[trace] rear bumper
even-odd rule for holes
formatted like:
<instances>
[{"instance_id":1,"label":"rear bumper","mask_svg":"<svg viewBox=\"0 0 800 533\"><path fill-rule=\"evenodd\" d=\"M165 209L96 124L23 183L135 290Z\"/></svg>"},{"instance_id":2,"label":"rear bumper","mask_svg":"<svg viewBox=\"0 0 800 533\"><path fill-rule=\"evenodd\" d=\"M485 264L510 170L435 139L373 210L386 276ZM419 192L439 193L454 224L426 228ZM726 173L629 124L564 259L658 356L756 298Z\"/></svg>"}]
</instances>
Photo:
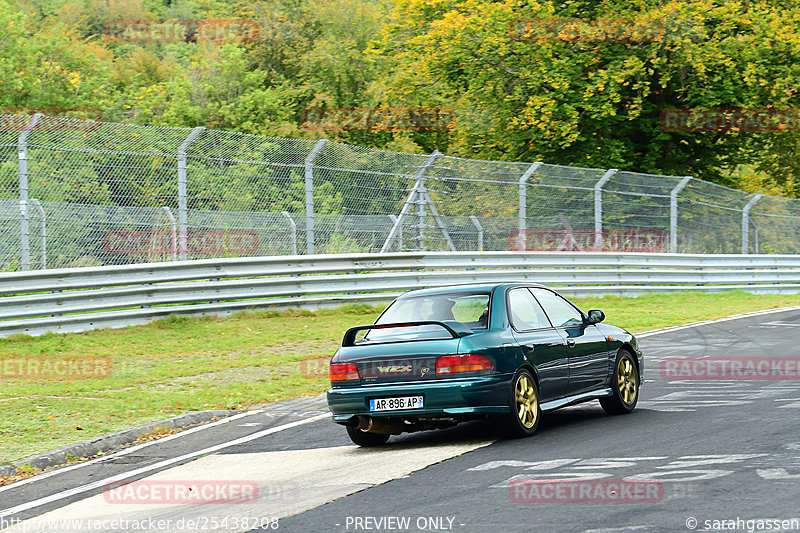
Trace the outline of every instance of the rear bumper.
<instances>
[{"instance_id":1,"label":"rear bumper","mask_svg":"<svg viewBox=\"0 0 800 533\"><path fill-rule=\"evenodd\" d=\"M328 404L335 422L343 423L357 415L368 415L374 417L398 417L409 418L506 413L510 411L509 403L510 383L514 374L501 374L488 376L418 382L385 383L331 388L327 394ZM395 411L369 412L369 399L404 396L424 395L424 408Z\"/></svg>"}]
</instances>

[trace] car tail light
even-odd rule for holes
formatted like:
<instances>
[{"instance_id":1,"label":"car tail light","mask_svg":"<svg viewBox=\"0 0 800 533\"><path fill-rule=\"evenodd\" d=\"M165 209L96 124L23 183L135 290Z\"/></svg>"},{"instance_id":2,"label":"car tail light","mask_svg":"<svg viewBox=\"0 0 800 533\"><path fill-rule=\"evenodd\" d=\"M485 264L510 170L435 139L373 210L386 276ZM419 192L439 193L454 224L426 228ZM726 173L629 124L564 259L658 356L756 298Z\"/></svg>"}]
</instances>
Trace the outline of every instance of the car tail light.
<instances>
[{"instance_id":1,"label":"car tail light","mask_svg":"<svg viewBox=\"0 0 800 533\"><path fill-rule=\"evenodd\" d=\"M330 368L330 379L332 382L339 381L358 381L360 378L356 365L353 363L331 363Z\"/></svg>"},{"instance_id":2,"label":"car tail light","mask_svg":"<svg viewBox=\"0 0 800 533\"><path fill-rule=\"evenodd\" d=\"M436 375L450 375L459 373L483 371L492 369L492 361L486 356L482 354L466 354L462 355L451 355L439 357L436 362Z\"/></svg>"}]
</instances>

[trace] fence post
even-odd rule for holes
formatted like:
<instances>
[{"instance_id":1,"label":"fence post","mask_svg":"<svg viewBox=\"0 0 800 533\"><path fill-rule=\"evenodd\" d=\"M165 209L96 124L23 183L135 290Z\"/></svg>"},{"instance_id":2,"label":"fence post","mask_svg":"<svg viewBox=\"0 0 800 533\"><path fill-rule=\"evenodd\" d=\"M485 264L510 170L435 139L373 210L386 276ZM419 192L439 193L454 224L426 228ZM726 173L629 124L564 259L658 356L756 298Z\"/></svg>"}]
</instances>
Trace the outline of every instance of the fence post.
<instances>
[{"instance_id":1,"label":"fence post","mask_svg":"<svg viewBox=\"0 0 800 533\"><path fill-rule=\"evenodd\" d=\"M171 210L168 206L162 206L162 209L170 223L171 233L170 245L172 257L172 261L177 261L177 253L176 224L176 220Z\"/></svg>"},{"instance_id":2,"label":"fence post","mask_svg":"<svg viewBox=\"0 0 800 533\"><path fill-rule=\"evenodd\" d=\"M403 230L402 225L398 227L397 234L398 250L402 252L403 246ZM398 219L397 215L388 215L391 221L393 226L397 223Z\"/></svg>"},{"instance_id":3,"label":"fence post","mask_svg":"<svg viewBox=\"0 0 800 533\"><path fill-rule=\"evenodd\" d=\"M425 222L426 214L424 202L424 198L418 193L416 206L417 224L417 242L416 249L421 251L426 249ZM424 184L422 180L419 180L420 185L417 191L424 190Z\"/></svg>"},{"instance_id":4,"label":"fence post","mask_svg":"<svg viewBox=\"0 0 800 533\"><path fill-rule=\"evenodd\" d=\"M416 173L414 177L418 185L417 204L418 229L417 242L417 250L426 250L426 239L424 230L426 213L425 208L425 197L427 193L425 185L425 174L429 167L433 165L440 154L437 149L434 151Z\"/></svg>"},{"instance_id":5,"label":"fence post","mask_svg":"<svg viewBox=\"0 0 800 533\"><path fill-rule=\"evenodd\" d=\"M292 234L292 255L297 255L298 251L297 229L297 225L291 216L289 212L285 211L280 212L289 224Z\"/></svg>"},{"instance_id":6,"label":"fence post","mask_svg":"<svg viewBox=\"0 0 800 533\"><path fill-rule=\"evenodd\" d=\"M188 215L187 192L187 171L186 152L190 144L192 144L206 127L199 126L194 128L187 138L183 141L178 150L178 242L180 260L186 260L188 255Z\"/></svg>"},{"instance_id":7,"label":"fence post","mask_svg":"<svg viewBox=\"0 0 800 533\"><path fill-rule=\"evenodd\" d=\"M306 254L315 254L314 213L314 194L313 171L313 163L316 158L326 143L328 139L323 139L318 141L305 159L304 163L305 167L305 196L306 218L306 235L307 247Z\"/></svg>"},{"instance_id":8,"label":"fence post","mask_svg":"<svg viewBox=\"0 0 800 533\"><path fill-rule=\"evenodd\" d=\"M20 222L21 265L20 263L20 269L26 272L29 268L30 245L29 240L28 199L29 192L28 173L27 140L30 134L35 128L44 114L38 112L30 120L23 130L18 139L19 194Z\"/></svg>"},{"instance_id":9,"label":"fence post","mask_svg":"<svg viewBox=\"0 0 800 533\"><path fill-rule=\"evenodd\" d=\"M602 232L603 228L602 219L602 188L618 171L618 169L608 169L594 187L594 193L595 209L594 213L595 221L595 241L594 245L595 251L602 251Z\"/></svg>"},{"instance_id":10,"label":"fence post","mask_svg":"<svg viewBox=\"0 0 800 533\"><path fill-rule=\"evenodd\" d=\"M477 217L472 214L469 218L473 225L476 229L478 233L478 251L483 251L484 245L484 230Z\"/></svg>"},{"instance_id":11,"label":"fence post","mask_svg":"<svg viewBox=\"0 0 800 533\"><path fill-rule=\"evenodd\" d=\"M526 247L527 214L527 181L538 169L542 164L542 162L534 162L519 179L519 196L518 219L518 243L520 251L525 251Z\"/></svg>"},{"instance_id":12,"label":"fence post","mask_svg":"<svg viewBox=\"0 0 800 533\"><path fill-rule=\"evenodd\" d=\"M423 248L426 248L426 245L424 231L424 208L426 203L434 218L435 222L445 239L449 247L452 251L456 251L455 245L454 245L444 222L439 214L434 202L425 188L424 179L420 179L420 186L418 190L418 200L422 200L418 204L418 208L422 210L422 219L420 225L423 241Z\"/></svg>"},{"instance_id":13,"label":"fence post","mask_svg":"<svg viewBox=\"0 0 800 533\"><path fill-rule=\"evenodd\" d=\"M441 154L435 149L434 151L417 171L413 177L415 183L398 217L394 221L393 225L381 249L381 253L386 253L394 241L398 234L398 232L402 232L402 226L411 209L411 205L416 202L420 208L424 209L424 175L427 170ZM418 237L418 244L420 239L423 241L421 246L424 246L424 230L420 226ZM420 215L418 210L418 216Z\"/></svg>"},{"instance_id":14,"label":"fence post","mask_svg":"<svg viewBox=\"0 0 800 533\"><path fill-rule=\"evenodd\" d=\"M750 225L752 225L753 231L753 236L754 252L755 254L759 254L759 235L758 228L753 221L751 217L749 220Z\"/></svg>"},{"instance_id":15,"label":"fence post","mask_svg":"<svg viewBox=\"0 0 800 533\"><path fill-rule=\"evenodd\" d=\"M764 195L762 194L755 194L749 201L743 209L742 218L742 254L749 254L749 229L750 221L749 212Z\"/></svg>"},{"instance_id":16,"label":"fence post","mask_svg":"<svg viewBox=\"0 0 800 533\"><path fill-rule=\"evenodd\" d=\"M678 195L680 192L692 178L690 175L681 179L677 186L673 188L670 194L670 253L677 253L677 241L678 201Z\"/></svg>"},{"instance_id":17,"label":"fence post","mask_svg":"<svg viewBox=\"0 0 800 533\"><path fill-rule=\"evenodd\" d=\"M47 238L47 232L46 227L47 223L46 218L46 214L41 205L38 199L31 199L30 201L39 214L40 220L41 257L41 269L47 269L47 252L46 248Z\"/></svg>"}]
</instances>

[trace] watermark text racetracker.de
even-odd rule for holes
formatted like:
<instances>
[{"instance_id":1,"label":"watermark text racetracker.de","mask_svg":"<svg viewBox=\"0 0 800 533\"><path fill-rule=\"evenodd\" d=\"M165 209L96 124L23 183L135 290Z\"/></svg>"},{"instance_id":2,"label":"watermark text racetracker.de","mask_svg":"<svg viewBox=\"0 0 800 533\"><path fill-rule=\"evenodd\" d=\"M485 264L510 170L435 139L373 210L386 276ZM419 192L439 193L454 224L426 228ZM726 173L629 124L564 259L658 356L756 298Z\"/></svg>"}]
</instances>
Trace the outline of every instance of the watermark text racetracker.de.
<instances>
[{"instance_id":1,"label":"watermark text racetracker.de","mask_svg":"<svg viewBox=\"0 0 800 533\"><path fill-rule=\"evenodd\" d=\"M764 531L795 531L800 530L800 519L796 518L787 519L771 518L763 518L753 519L737 517L731 518L699 519L693 516L688 516L685 521L686 529L694 531L735 531L753 533Z\"/></svg>"},{"instance_id":2,"label":"watermark text racetracker.de","mask_svg":"<svg viewBox=\"0 0 800 533\"><path fill-rule=\"evenodd\" d=\"M661 130L675 132L775 132L795 130L800 129L800 109L778 109L774 108L756 109L731 109L715 108L711 109L691 108L683 109L665 109L660 114Z\"/></svg>"},{"instance_id":3,"label":"watermark text racetracker.de","mask_svg":"<svg viewBox=\"0 0 800 533\"><path fill-rule=\"evenodd\" d=\"M201 516L190 518L169 519L161 518L145 517L138 519L123 518L75 519L64 519L40 521L25 521L19 518L6 518L0 517L0 530L13 527L17 530L43 532L89 532L93 531L104 532L108 531L147 532L153 533L160 532L233 531L248 531L256 529L265 530L278 530L280 526L279 518L270 516L234 516Z\"/></svg>"},{"instance_id":4,"label":"watermark text racetracker.de","mask_svg":"<svg viewBox=\"0 0 800 533\"><path fill-rule=\"evenodd\" d=\"M541 230L512 230L509 234L508 244L510 250L518 251L522 249L530 251L583 251L594 250L599 242L603 251L642 252L662 252L665 248L665 241L663 232L656 229L645 229L636 228L627 230L557 230L553 229Z\"/></svg>"},{"instance_id":5,"label":"watermark text racetracker.de","mask_svg":"<svg viewBox=\"0 0 800 533\"><path fill-rule=\"evenodd\" d=\"M132 482L126 481L114 481L105 485L103 495L105 502L112 504L229 504L256 503L259 498L259 487L255 481L217 480L141 480Z\"/></svg>"},{"instance_id":6,"label":"watermark text racetracker.de","mask_svg":"<svg viewBox=\"0 0 800 533\"><path fill-rule=\"evenodd\" d=\"M526 41L601 42L640 43L662 40L667 32L663 23L659 21L646 19L602 18L587 19L581 18L549 17L517 19L510 24L509 31L512 41Z\"/></svg>"},{"instance_id":7,"label":"watermark text racetracker.de","mask_svg":"<svg viewBox=\"0 0 800 533\"><path fill-rule=\"evenodd\" d=\"M333 131L447 131L453 127L457 116L454 110L439 108L386 107L364 108L306 108L302 114L302 126L307 129L320 128Z\"/></svg>"},{"instance_id":8,"label":"watermark text racetracker.de","mask_svg":"<svg viewBox=\"0 0 800 533\"><path fill-rule=\"evenodd\" d=\"M691 357L669 356L661 359L659 366L661 377L667 381L690 380L800 380L800 357L771 357L763 356L741 357Z\"/></svg>"},{"instance_id":9,"label":"watermark text racetracker.de","mask_svg":"<svg viewBox=\"0 0 800 533\"><path fill-rule=\"evenodd\" d=\"M135 19L113 20L104 23L103 34L109 39L115 41L141 43L159 42L164 43L216 41L217 42L245 42L255 40L259 34L259 24L253 20L245 19L222 18L216 19L158 20Z\"/></svg>"},{"instance_id":10,"label":"watermark text racetracker.de","mask_svg":"<svg viewBox=\"0 0 800 533\"><path fill-rule=\"evenodd\" d=\"M98 379L107 377L111 374L112 362L110 358L102 357L73 357L51 356L33 356L15 357L0 358L0 379L6 380L17 379L37 380L64 379L74 380L83 379Z\"/></svg>"},{"instance_id":11,"label":"watermark text racetracker.de","mask_svg":"<svg viewBox=\"0 0 800 533\"><path fill-rule=\"evenodd\" d=\"M179 232L175 232L155 230L110 230L105 233L103 241L104 251L109 254L134 254L167 253L178 249L180 236ZM241 254L254 254L258 251L259 243L259 235L254 230L206 230L187 232L187 253L214 255L233 252Z\"/></svg>"},{"instance_id":12,"label":"watermark text racetracker.de","mask_svg":"<svg viewBox=\"0 0 800 533\"><path fill-rule=\"evenodd\" d=\"M102 110L94 108L77 107L71 108L45 107L41 108L0 108L0 132L9 133L35 132L40 133L69 132L91 132L99 130L104 127ZM36 121L32 114L41 113L47 115L43 120Z\"/></svg>"},{"instance_id":13,"label":"watermark text racetracker.de","mask_svg":"<svg viewBox=\"0 0 800 533\"><path fill-rule=\"evenodd\" d=\"M659 503L664 497L664 488L662 482L654 480L590 479L584 480L576 479L521 479L510 482L508 489L509 498L516 503Z\"/></svg>"},{"instance_id":14,"label":"watermark text racetracker.de","mask_svg":"<svg viewBox=\"0 0 800 533\"><path fill-rule=\"evenodd\" d=\"M299 362L300 375L309 378L325 378L329 377L330 359L329 357L318 358L305 360Z\"/></svg>"}]
</instances>

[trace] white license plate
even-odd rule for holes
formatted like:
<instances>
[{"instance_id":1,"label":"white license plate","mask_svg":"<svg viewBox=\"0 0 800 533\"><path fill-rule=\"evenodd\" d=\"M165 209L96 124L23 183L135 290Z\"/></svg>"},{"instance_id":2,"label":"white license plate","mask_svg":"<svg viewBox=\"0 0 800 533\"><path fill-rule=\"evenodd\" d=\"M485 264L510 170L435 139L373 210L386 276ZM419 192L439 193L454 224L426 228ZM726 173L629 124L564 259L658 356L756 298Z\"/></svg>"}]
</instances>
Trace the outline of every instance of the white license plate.
<instances>
[{"instance_id":1,"label":"white license plate","mask_svg":"<svg viewBox=\"0 0 800 533\"><path fill-rule=\"evenodd\" d=\"M423 396L415 396L373 399L369 400L370 411L388 411L414 409L422 409L424 404Z\"/></svg>"}]
</instances>

